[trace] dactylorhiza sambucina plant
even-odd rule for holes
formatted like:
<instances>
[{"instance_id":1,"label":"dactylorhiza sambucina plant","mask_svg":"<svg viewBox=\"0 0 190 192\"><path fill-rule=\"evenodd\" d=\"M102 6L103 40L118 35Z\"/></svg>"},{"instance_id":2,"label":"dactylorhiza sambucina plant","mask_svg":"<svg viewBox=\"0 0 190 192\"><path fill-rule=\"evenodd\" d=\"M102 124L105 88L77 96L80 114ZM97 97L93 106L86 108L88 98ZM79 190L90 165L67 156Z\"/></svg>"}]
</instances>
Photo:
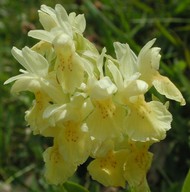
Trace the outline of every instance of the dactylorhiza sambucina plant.
<instances>
[{"instance_id":1,"label":"dactylorhiza sambucina plant","mask_svg":"<svg viewBox=\"0 0 190 192\"><path fill-rule=\"evenodd\" d=\"M58 4L53 9L43 4L39 12L39 19L44 29L30 31L28 35L40 41L31 48L25 46L21 51L15 47L12 48L12 53L15 58L23 67L20 74L7 80L5 85L14 81L11 91L14 93L18 93L22 91L29 91L33 93L35 97L33 105L26 113L26 121L30 126L34 134L39 134L43 136L53 138L53 146L46 149L43 155L45 163L45 176L48 182L52 184L61 184L74 174L78 166L84 163L90 156L93 160L88 164L88 170L91 177L106 186L117 186L126 187L126 181L132 190L137 191L150 191L146 179L146 174L150 167L153 154L149 152L149 147L154 143L158 142L166 137L166 133L171 127L172 116L168 109L168 103L164 104L154 97L151 101L147 101L146 94L152 87L159 93L167 98L178 102L182 105L185 105L185 101L179 90L176 87L167 77L161 75L158 70L161 56L159 55L160 48L153 46L155 39L148 42L141 50L137 56L130 48L127 43L124 44L117 42L113 44L116 56L115 58L107 54L105 47L100 54L95 46L88 40L83 35L86 25L84 15L77 15L73 12L68 14L62 6Z\"/></svg>"}]
</instances>

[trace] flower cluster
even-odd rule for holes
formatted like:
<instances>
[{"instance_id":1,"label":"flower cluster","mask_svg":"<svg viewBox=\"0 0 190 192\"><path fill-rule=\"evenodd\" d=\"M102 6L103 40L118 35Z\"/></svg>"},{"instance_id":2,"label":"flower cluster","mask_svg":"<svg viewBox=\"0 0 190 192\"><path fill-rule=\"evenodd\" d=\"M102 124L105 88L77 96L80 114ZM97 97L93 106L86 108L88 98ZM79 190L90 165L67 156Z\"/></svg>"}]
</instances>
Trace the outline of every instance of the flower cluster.
<instances>
[{"instance_id":1,"label":"flower cluster","mask_svg":"<svg viewBox=\"0 0 190 192\"><path fill-rule=\"evenodd\" d=\"M120 186L124 187L126 182L133 188L140 191L146 191L146 174L151 164L152 158L152 154L148 150L152 144L165 138L167 132L171 127L172 116L168 110L168 105L161 102L155 97L147 101L146 93L153 87L159 93L167 98L179 102L184 105L185 101L179 90L175 86L167 77L163 76L158 72L160 59L159 48L153 46L155 39L148 42L141 50L137 56L130 48L128 44L124 44L117 42L113 44L116 56L112 57L106 53L106 48L102 49L101 53L97 50L95 46L82 35L86 25L84 15L72 13L68 14L62 6L58 4L53 9L43 4L39 12L39 19L44 29L30 31L28 35L40 41L31 48L25 46L21 51L13 46L12 53L16 60L25 68L20 70L21 74L7 80L5 84L15 81L12 87L12 92L17 93L23 91L29 91L34 93L35 99L32 106L26 113L26 120L30 126L34 134L39 134L43 136L53 138L53 146L46 149L43 155L45 163L45 176L48 181L53 184L63 184L69 177L73 175L79 165L84 163L90 157L93 159L88 166L89 174L96 180L106 186Z\"/></svg>"}]
</instances>

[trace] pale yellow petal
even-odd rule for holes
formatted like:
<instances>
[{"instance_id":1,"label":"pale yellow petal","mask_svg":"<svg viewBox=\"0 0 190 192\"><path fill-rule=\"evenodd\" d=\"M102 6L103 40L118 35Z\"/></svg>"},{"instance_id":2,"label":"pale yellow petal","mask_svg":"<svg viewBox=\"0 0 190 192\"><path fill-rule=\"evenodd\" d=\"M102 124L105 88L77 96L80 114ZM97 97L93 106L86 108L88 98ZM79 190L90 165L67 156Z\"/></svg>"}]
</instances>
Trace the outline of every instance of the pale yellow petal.
<instances>
[{"instance_id":1,"label":"pale yellow petal","mask_svg":"<svg viewBox=\"0 0 190 192\"><path fill-rule=\"evenodd\" d=\"M45 30L49 31L53 28L57 26L57 24L55 18L55 12L54 15L52 11L51 15L48 14L40 10L39 13L39 20Z\"/></svg>"},{"instance_id":2,"label":"pale yellow petal","mask_svg":"<svg viewBox=\"0 0 190 192\"><path fill-rule=\"evenodd\" d=\"M51 184L56 184L54 185L62 184L70 177L73 175L76 170L77 166L75 165L64 161L58 150L59 149L55 146L51 147L50 147L44 152L43 156L45 163L45 177L47 181Z\"/></svg>"},{"instance_id":3,"label":"pale yellow petal","mask_svg":"<svg viewBox=\"0 0 190 192\"><path fill-rule=\"evenodd\" d=\"M160 50L160 48L156 47L152 47L156 39L152 39L154 40L149 41L141 50L138 56L138 59L137 59L139 71L141 74L140 79L144 80L146 82L151 86L152 84L152 78L155 74L155 72L157 72L159 68L160 61L161 55L159 54Z\"/></svg>"},{"instance_id":4,"label":"pale yellow petal","mask_svg":"<svg viewBox=\"0 0 190 192\"><path fill-rule=\"evenodd\" d=\"M137 57L133 51L130 48L128 44L122 44L118 42L115 42L114 45L116 56L119 63L119 69L124 79L126 79L130 78L133 74L137 72Z\"/></svg>"},{"instance_id":5,"label":"pale yellow petal","mask_svg":"<svg viewBox=\"0 0 190 192\"><path fill-rule=\"evenodd\" d=\"M166 134L166 130L167 132L171 127L172 116L165 106L161 102L155 101L150 102L146 103L145 101L137 101L137 102L130 106L129 114L128 115L125 122L126 130L127 135L133 140L140 141L159 141L165 138Z\"/></svg>"},{"instance_id":6,"label":"pale yellow petal","mask_svg":"<svg viewBox=\"0 0 190 192\"><path fill-rule=\"evenodd\" d=\"M69 93L73 93L77 87L78 88L80 86L83 80L84 75L84 71L83 67L82 62L79 55L76 54L75 51L74 43L70 37L67 35L64 34L56 36L56 37L53 42L53 46L54 46L57 58L56 60L55 67L56 75L58 83L62 86L64 92Z\"/></svg>"},{"instance_id":7,"label":"pale yellow petal","mask_svg":"<svg viewBox=\"0 0 190 192\"><path fill-rule=\"evenodd\" d=\"M178 88L170 81L168 77L163 76L159 74L155 75L157 76L154 76L152 84L153 84L155 88L160 94L164 95L169 99L170 99L180 102L181 105L185 105L186 104L185 100L182 95Z\"/></svg>"},{"instance_id":8,"label":"pale yellow petal","mask_svg":"<svg viewBox=\"0 0 190 192\"><path fill-rule=\"evenodd\" d=\"M102 140L108 139L120 136L122 134L123 130L123 121L125 116L125 112L124 108L121 107L123 106L116 105L110 98L105 100L100 100L94 101L95 107L94 111L90 114L86 121L87 125L88 125L90 134L94 137L99 139Z\"/></svg>"},{"instance_id":9,"label":"pale yellow petal","mask_svg":"<svg viewBox=\"0 0 190 192\"><path fill-rule=\"evenodd\" d=\"M147 172L151 165L152 159L152 153L148 152L146 145L144 148L143 144L140 146L133 144L129 153L126 158L126 160L124 166L124 176L127 181L129 184L130 188L137 191L148 192L148 188L149 189L147 184L146 177Z\"/></svg>"},{"instance_id":10,"label":"pale yellow petal","mask_svg":"<svg viewBox=\"0 0 190 192\"><path fill-rule=\"evenodd\" d=\"M35 92L35 100L33 105L32 108L27 111L26 110L26 114L25 118L27 122L30 126L34 134L40 134L46 136L52 136L48 134L47 129L52 128L52 127L49 123L48 119L44 119L43 116L44 110L50 105L51 99L44 93L38 90L38 91ZM56 130L56 127L55 129L53 128L51 132L52 134L53 130Z\"/></svg>"},{"instance_id":11,"label":"pale yellow petal","mask_svg":"<svg viewBox=\"0 0 190 192\"><path fill-rule=\"evenodd\" d=\"M105 157L99 158L96 159L91 162L88 167L88 170L93 179L96 180L102 184L106 186L119 186L124 187L125 185L125 180L123 176L123 168L124 162L126 158L126 151L124 150L116 152L109 151Z\"/></svg>"},{"instance_id":12,"label":"pale yellow petal","mask_svg":"<svg viewBox=\"0 0 190 192\"><path fill-rule=\"evenodd\" d=\"M63 129L59 132L59 136L57 138L57 143L59 147L59 151L62 156L64 159L66 161L71 163L80 164L84 163L86 161L90 154L91 148L91 140L88 132L89 131L81 129L83 128L81 124L77 122L72 121L68 121L64 123L64 125Z\"/></svg>"},{"instance_id":13,"label":"pale yellow petal","mask_svg":"<svg viewBox=\"0 0 190 192\"><path fill-rule=\"evenodd\" d=\"M92 145L91 154L90 156L94 158L100 157L104 157L108 152L114 149L114 147L115 143L113 139L110 139L102 141L103 140L93 138L92 141Z\"/></svg>"}]
</instances>

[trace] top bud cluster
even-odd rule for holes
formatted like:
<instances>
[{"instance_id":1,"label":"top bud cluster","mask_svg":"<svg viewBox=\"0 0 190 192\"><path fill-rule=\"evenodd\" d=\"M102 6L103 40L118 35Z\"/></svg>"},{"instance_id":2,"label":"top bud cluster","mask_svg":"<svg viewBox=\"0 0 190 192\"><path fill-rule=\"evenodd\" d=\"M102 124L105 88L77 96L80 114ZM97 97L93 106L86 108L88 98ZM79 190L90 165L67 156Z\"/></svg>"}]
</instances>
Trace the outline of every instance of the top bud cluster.
<instances>
[{"instance_id":1,"label":"top bud cluster","mask_svg":"<svg viewBox=\"0 0 190 192\"><path fill-rule=\"evenodd\" d=\"M138 191L146 187L146 174L150 166L152 158L152 154L148 150L150 145L165 138L167 132L171 127L172 116L168 110L168 105L164 104L154 97L152 101L147 101L145 95L151 87L155 88L157 92L169 99L179 102L182 106L186 102L177 87L166 77L161 75L158 70L161 56L159 55L160 48L153 46L155 39L148 42L137 55L132 51L127 43L123 44L118 42L113 43L115 51L115 57L108 55L105 47L100 54L95 46L87 39L83 35L86 25L84 15L77 15L73 12L68 14L62 6L58 4L53 9L43 4L39 12L39 19L44 29L42 30L31 30L28 35L40 41L31 48L25 46L21 51L13 46L12 53L15 58L23 67L20 74L7 80L5 84L15 81L12 87L12 92L17 93L23 91L29 91L35 94L35 99L31 108L26 113L26 121L30 126L34 134L40 134L44 136L53 138L54 144L45 151L43 155L46 167L45 176L50 183L57 184L64 183L69 177L73 175L79 165L83 163L90 157L94 159L88 166L88 170L92 178L107 186L120 186L125 187L126 180L130 186Z\"/></svg>"}]
</instances>

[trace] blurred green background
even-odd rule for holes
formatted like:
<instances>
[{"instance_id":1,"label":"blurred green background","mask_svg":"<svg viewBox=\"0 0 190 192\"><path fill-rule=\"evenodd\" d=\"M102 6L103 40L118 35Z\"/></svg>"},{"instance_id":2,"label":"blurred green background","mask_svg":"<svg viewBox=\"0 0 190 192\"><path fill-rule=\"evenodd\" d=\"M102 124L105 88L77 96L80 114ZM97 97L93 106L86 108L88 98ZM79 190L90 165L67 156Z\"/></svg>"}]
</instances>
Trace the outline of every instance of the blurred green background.
<instances>
[{"instance_id":1,"label":"blurred green background","mask_svg":"<svg viewBox=\"0 0 190 192\"><path fill-rule=\"evenodd\" d=\"M10 77L18 74L20 66L13 58L10 52L13 45L21 49L24 45L32 46L36 41L26 35L30 29L42 28L38 20L38 15L37 11L42 3L54 7L56 3L61 3L68 12L84 13L87 21L87 27L85 32L85 36L96 44L99 49L105 46L110 54L114 54L112 45L114 41L119 41L123 43L128 43L137 55L144 44L153 38L157 38L156 46L161 47L162 59L160 69L161 74L168 76L182 92L187 102L187 106L181 107L178 103L170 102L170 110L173 115L172 129L168 132L167 137L164 141L154 145L151 149L155 154L152 166L148 174L148 179L150 187L153 192L179 192L190 165L190 120L189 116L190 110L190 25L190 4L189 0L156 0L146 0L142 1L138 0L104 0L100 1L80 0L45 0L20 0L16 1L8 0L0 0L0 192L58 192L64 191L62 187L50 186L46 183L43 177L43 165L42 152L47 146L48 140L39 136L33 136L24 119L25 112L30 106L32 101L28 93L24 93L19 95L10 95L10 85L3 86L3 82ZM86 171L86 167L84 164L71 179L86 187L92 192L120 192L128 191L123 189L105 188L90 179L90 177Z\"/></svg>"}]
</instances>

